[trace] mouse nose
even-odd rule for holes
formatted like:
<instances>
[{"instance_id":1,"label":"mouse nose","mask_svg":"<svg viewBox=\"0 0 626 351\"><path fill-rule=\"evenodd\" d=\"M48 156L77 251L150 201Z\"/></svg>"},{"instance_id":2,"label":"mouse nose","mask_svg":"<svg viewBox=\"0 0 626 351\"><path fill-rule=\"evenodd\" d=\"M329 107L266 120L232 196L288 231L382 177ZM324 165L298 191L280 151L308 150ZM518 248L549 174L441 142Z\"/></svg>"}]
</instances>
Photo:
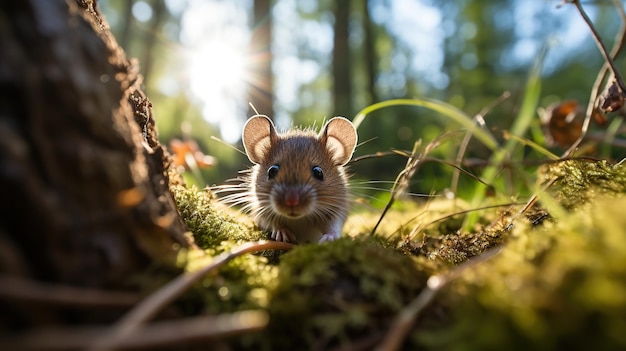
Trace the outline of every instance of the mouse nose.
<instances>
[{"instance_id":1,"label":"mouse nose","mask_svg":"<svg viewBox=\"0 0 626 351\"><path fill-rule=\"evenodd\" d=\"M285 193L284 200L284 204L289 207L294 207L298 205L300 197L298 191L295 189L290 189Z\"/></svg>"}]
</instances>

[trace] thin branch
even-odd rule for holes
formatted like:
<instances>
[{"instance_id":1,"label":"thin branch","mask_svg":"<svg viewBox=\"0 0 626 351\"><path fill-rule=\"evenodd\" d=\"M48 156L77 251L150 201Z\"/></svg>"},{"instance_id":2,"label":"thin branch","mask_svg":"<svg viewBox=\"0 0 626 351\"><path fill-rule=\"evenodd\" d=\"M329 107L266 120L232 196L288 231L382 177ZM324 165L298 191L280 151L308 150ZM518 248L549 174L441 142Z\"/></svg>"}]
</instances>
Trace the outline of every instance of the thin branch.
<instances>
[{"instance_id":1,"label":"thin branch","mask_svg":"<svg viewBox=\"0 0 626 351\"><path fill-rule=\"evenodd\" d=\"M593 37L605 61L609 66L620 88L621 92L626 92L626 85L624 81L616 67L614 62L599 34L597 30L588 16L582 7L579 0L571 0L571 3L575 5L584 21L586 22L593 35Z\"/></svg>"},{"instance_id":2,"label":"thin branch","mask_svg":"<svg viewBox=\"0 0 626 351\"><path fill-rule=\"evenodd\" d=\"M586 111L585 117L581 131L581 135L569 148L562 157L571 156L584 139L588 131L592 116L596 107L596 101L601 91L601 86L610 68L621 90L622 95L626 93L623 80L616 69L613 61L621 51L626 41L626 14L621 4L616 0L613 1L619 12L622 23L620 30L617 35L614 45L609 56L603 42L592 23L582 8L580 2L576 0L571 1L577 8L588 25L593 34L594 39L598 45L605 60L604 64L597 76L592 89Z\"/></svg>"},{"instance_id":3,"label":"thin branch","mask_svg":"<svg viewBox=\"0 0 626 351\"><path fill-rule=\"evenodd\" d=\"M600 92L600 86L605 78L607 72L610 67L621 90L621 94L625 94L626 90L623 80L615 67L613 60L620 52L626 41L626 14L620 2L616 0L613 1L619 12L622 23L621 28L617 36L610 55L609 55L603 42L593 24L582 8L579 0L571 0L570 2L574 4L592 32L594 39L599 47L602 54L605 59L605 62L597 77L591 92L580 136L561 157L566 158L570 157L584 139L588 131L591 119L595 109L596 101ZM538 195L534 194L523 209L518 214L522 214L526 212L535 205L538 199ZM556 182L557 178L552 178L547 182L542 191L546 190Z\"/></svg>"},{"instance_id":4,"label":"thin branch","mask_svg":"<svg viewBox=\"0 0 626 351\"><path fill-rule=\"evenodd\" d=\"M489 104L482 109L478 114L474 116L473 120L477 124L487 132L489 133L484 119L485 115L489 113L495 107L510 97L511 93L509 91L505 91L494 101ZM470 141L472 135L471 131L467 131L465 136L459 147L456 159L456 163L461 164ZM450 190L455 194L456 194L457 189L460 176L460 169L458 169L453 172Z\"/></svg>"},{"instance_id":5,"label":"thin branch","mask_svg":"<svg viewBox=\"0 0 626 351\"><path fill-rule=\"evenodd\" d=\"M409 181L415 173L423 156L425 156L428 151L428 146L423 155L418 154L418 149L420 145L420 141L416 141L414 145L413 150L408 157L405 167L398 175L391 190L391 195L376 224L371 230L370 235L374 235L377 229L388 211L399 196L408 186Z\"/></svg>"},{"instance_id":6,"label":"thin branch","mask_svg":"<svg viewBox=\"0 0 626 351\"><path fill-rule=\"evenodd\" d=\"M4 299L9 300L31 303L58 305L77 307L123 307L127 308L137 303L140 299L140 295L136 293L111 291L54 284L47 284L19 277L7 276L0 276L0 297Z\"/></svg>"},{"instance_id":7,"label":"thin branch","mask_svg":"<svg viewBox=\"0 0 626 351\"><path fill-rule=\"evenodd\" d=\"M614 5L615 5L619 12L621 21L621 25L620 29L616 35L610 56L614 61L623 48L626 41L626 13L624 9L618 0L613 0ZM594 83L592 92L595 91L594 103L597 97L602 91L602 84L606 78L609 71L609 65L606 61L602 67L596 78L596 80Z\"/></svg>"},{"instance_id":8,"label":"thin branch","mask_svg":"<svg viewBox=\"0 0 626 351\"><path fill-rule=\"evenodd\" d=\"M195 271L184 273L149 296L129 312L115 325L111 327L110 331L90 345L90 350L108 350L117 348L117 345L133 334L144 323L155 316L159 311L189 288L193 283L201 279L213 270L218 268L236 257L249 253L267 250L288 250L293 249L294 245L282 242L266 241L260 241L243 244L229 252L223 253L215 257L213 262Z\"/></svg>"},{"instance_id":9,"label":"thin branch","mask_svg":"<svg viewBox=\"0 0 626 351\"><path fill-rule=\"evenodd\" d=\"M501 251L500 246L490 249L462 264L447 273L444 273L432 276L428 279L426 286L415 299L400 312L392 323L387 334L383 340L375 349L377 351L390 351L399 350L416 321L422 311L431 304L439 291L459 276L464 270L475 266L492 258Z\"/></svg>"},{"instance_id":10,"label":"thin branch","mask_svg":"<svg viewBox=\"0 0 626 351\"><path fill-rule=\"evenodd\" d=\"M131 336L115 341L115 349L141 349L153 347L180 346L195 341L204 341L247 332L261 330L266 326L269 320L267 312L252 310L214 316L202 316L152 323L142 327L134 332ZM65 329L42 329L0 340L0 350L22 350L51 351L75 349L83 349L109 334L109 327L77 327Z\"/></svg>"}]
</instances>

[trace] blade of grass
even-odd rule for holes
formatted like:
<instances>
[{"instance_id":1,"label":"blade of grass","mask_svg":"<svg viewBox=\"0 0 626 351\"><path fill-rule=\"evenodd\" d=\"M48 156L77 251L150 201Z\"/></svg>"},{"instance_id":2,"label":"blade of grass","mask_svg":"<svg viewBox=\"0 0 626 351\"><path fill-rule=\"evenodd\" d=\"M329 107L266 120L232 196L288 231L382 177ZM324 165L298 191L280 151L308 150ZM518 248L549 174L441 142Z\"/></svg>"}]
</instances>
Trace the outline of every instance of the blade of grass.
<instances>
[{"instance_id":1,"label":"blade of grass","mask_svg":"<svg viewBox=\"0 0 626 351\"><path fill-rule=\"evenodd\" d=\"M559 159L559 156L551 152L545 148L538 144L528 139L515 135L510 134L508 131L504 131L504 139L516 139L519 143L530 147L539 153L553 160Z\"/></svg>"},{"instance_id":2,"label":"blade of grass","mask_svg":"<svg viewBox=\"0 0 626 351\"><path fill-rule=\"evenodd\" d=\"M357 129L366 117L374 111L384 108L396 106L413 106L426 108L439 113L445 117L460 124L476 137L482 143L491 150L495 150L499 148L497 140L487 131L475 124L473 118L461 110L447 103L438 100L422 98L417 98L413 99L399 99L389 100L370 105L360 111L353 120L353 123Z\"/></svg>"},{"instance_id":3,"label":"blade of grass","mask_svg":"<svg viewBox=\"0 0 626 351\"><path fill-rule=\"evenodd\" d=\"M517 136L523 136L530 126L534 118L540 95L541 87L541 82L540 78L542 65L548 48L547 43L540 52L530 72L524 92L524 96L520 110L514 122L510 134ZM499 173L501 163L508 159L519 142L516 138L509 138L506 142L503 147L495 151L492 155L489 162L490 166L487 166L480 177L485 183L493 185L495 180ZM484 199L486 187L481 184L477 184L474 195L471 202L474 207L479 206ZM467 231L477 222L479 215L477 212L471 212L466 218L464 227Z\"/></svg>"}]
</instances>

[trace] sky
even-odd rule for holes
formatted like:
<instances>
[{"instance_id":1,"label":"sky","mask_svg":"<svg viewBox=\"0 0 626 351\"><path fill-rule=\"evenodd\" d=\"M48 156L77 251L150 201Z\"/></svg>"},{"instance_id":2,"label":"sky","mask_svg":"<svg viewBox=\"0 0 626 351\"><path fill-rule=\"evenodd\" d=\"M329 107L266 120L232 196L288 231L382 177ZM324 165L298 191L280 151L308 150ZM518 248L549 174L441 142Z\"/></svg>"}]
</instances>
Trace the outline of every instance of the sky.
<instances>
[{"instance_id":1,"label":"sky","mask_svg":"<svg viewBox=\"0 0 626 351\"><path fill-rule=\"evenodd\" d=\"M199 107L208 122L218 125L223 139L231 144L237 141L248 110L246 99L246 52L250 37L249 26L252 1L186 0L165 0L170 12L181 14L180 42L185 70L164 75L158 85L162 93L175 96L182 88ZM289 114L305 102L299 99L321 99L323 103L330 103L330 95L298 97L298 86L311 82L325 72L321 69L330 63L333 43L332 14L326 13L327 21L297 18L296 6L311 14L318 10L318 1L278 0L273 9L274 27L273 42L275 85L275 119L279 127L288 128L290 121ZM376 23L382 24L415 54L409 63L403 57L394 58L393 64L400 67L407 66L435 89L444 89L450 81L442 69L444 57L441 48L446 35L462 35L470 38L477 30L470 25L460 28L447 16L427 1L407 0L384 1L380 0L371 3L372 18ZM503 20L514 20L516 35L520 38L509 52L503 52L500 62L513 68L530 66L544 43L535 40L533 35L544 28L535 15L540 11L565 20L564 27L552 36L550 49L544 65L546 71L553 70L559 62L576 51L584 40L590 40L589 31L573 6L557 6L561 1L534 0L530 1L516 0L513 16L502 16ZM139 22L147 22L152 16L150 7L144 0L135 1L132 13ZM401 91L406 79L401 73L380 76L380 83L395 86ZM310 49L310 58L298 58L297 43L306 42ZM459 63L470 70L477 59L469 53ZM362 39L362 33L356 32L350 40L357 42ZM593 19L595 12L593 7L588 7L588 13Z\"/></svg>"}]
</instances>

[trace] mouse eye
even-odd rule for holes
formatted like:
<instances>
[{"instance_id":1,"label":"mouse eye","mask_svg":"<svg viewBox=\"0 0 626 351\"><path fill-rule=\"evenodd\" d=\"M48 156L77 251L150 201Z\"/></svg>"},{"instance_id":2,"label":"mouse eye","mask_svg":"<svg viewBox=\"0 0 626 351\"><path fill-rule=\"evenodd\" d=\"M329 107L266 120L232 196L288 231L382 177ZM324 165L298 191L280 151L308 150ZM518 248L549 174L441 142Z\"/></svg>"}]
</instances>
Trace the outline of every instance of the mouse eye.
<instances>
[{"instance_id":1,"label":"mouse eye","mask_svg":"<svg viewBox=\"0 0 626 351\"><path fill-rule=\"evenodd\" d=\"M268 168L270 169L267 170L268 180L274 179L280 169L279 165L274 165Z\"/></svg>"},{"instance_id":2,"label":"mouse eye","mask_svg":"<svg viewBox=\"0 0 626 351\"><path fill-rule=\"evenodd\" d=\"M322 181L324 177L323 173L322 168L318 166L314 166L312 169L312 173L313 177L321 181Z\"/></svg>"}]
</instances>

